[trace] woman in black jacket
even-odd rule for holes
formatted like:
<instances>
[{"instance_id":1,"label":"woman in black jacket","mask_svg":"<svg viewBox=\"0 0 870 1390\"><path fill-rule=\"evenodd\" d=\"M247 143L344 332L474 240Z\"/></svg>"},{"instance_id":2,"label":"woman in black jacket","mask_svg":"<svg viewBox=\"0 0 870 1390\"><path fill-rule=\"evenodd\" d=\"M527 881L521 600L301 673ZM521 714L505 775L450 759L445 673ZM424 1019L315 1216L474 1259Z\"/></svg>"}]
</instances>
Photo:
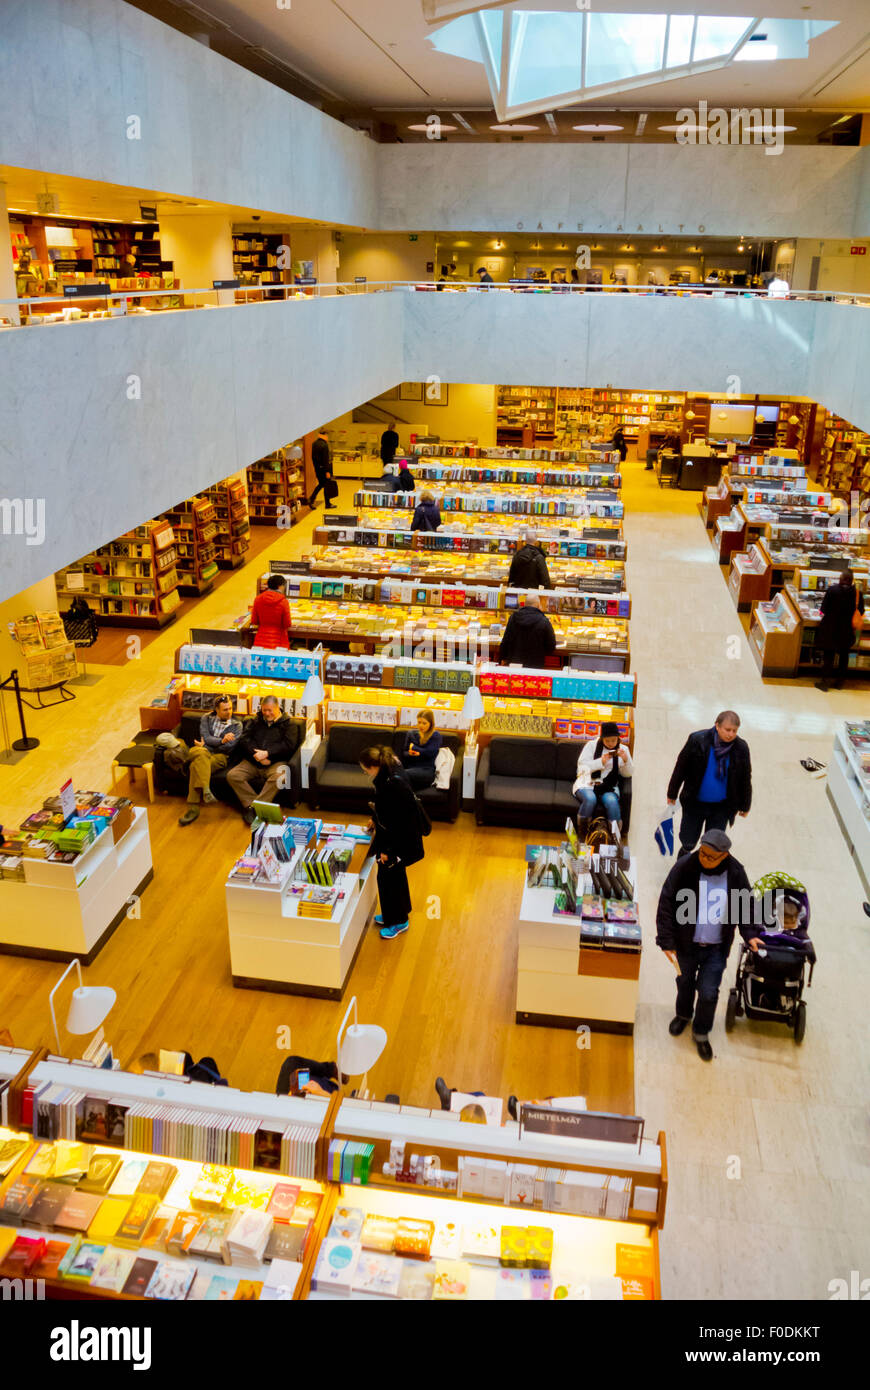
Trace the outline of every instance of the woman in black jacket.
<instances>
[{"instance_id":1,"label":"woman in black jacket","mask_svg":"<svg viewBox=\"0 0 870 1390\"><path fill-rule=\"evenodd\" d=\"M392 939L408 930L411 905L406 868L424 858L418 804L400 763L390 747L372 746L360 756L360 768L374 781L375 799L370 805L373 816L374 843L373 848L377 861L378 887L381 913L375 917L382 939Z\"/></svg>"},{"instance_id":2,"label":"woman in black jacket","mask_svg":"<svg viewBox=\"0 0 870 1390\"><path fill-rule=\"evenodd\" d=\"M421 493L419 502L415 508L411 528L412 532L418 530L429 532L437 531L441 524L441 515L433 494L429 490L425 490Z\"/></svg>"},{"instance_id":3,"label":"woman in black jacket","mask_svg":"<svg viewBox=\"0 0 870 1390\"><path fill-rule=\"evenodd\" d=\"M816 634L815 644L823 653L823 678L816 683L816 688L827 692L834 672L834 663L837 658L837 678L833 683L835 689L842 688L844 679L848 672L849 653L857 638L858 632L852 623L855 612L864 613L864 598L854 583L852 570L847 568L841 572L838 584L828 588L822 600L821 612L822 616Z\"/></svg>"}]
</instances>

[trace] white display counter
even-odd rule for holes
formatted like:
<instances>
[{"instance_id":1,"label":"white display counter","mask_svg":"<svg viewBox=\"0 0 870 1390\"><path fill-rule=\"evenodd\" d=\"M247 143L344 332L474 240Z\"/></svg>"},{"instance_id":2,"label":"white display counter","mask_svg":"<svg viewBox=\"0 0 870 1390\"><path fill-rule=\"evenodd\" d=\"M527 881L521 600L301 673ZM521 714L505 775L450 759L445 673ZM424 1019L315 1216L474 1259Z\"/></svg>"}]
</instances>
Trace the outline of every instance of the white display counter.
<instances>
[{"instance_id":1,"label":"white display counter","mask_svg":"<svg viewBox=\"0 0 870 1390\"><path fill-rule=\"evenodd\" d=\"M870 898L870 773L862 768L860 756L850 741L845 724L836 731L827 780L827 793L861 880L865 894Z\"/></svg>"},{"instance_id":2,"label":"white display counter","mask_svg":"<svg viewBox=\"0 0 870 1390\"><path fill-rule=\"evenodd\" d=\"M264 989L341 1000L368 923L373 915L377 894L375 860L369 855L359 873L342 873L337 886L346 893L331 919L300 916L300 901L291 891L296 854L280 885L246 884L229 879L225 887L232 976L235 987Z\"/></svg>"},{"instance_id":3,"label":"white display counter","mask_svg":"<svg viewBox=\"0 0 870 1390\"><path fill-rule=\"evenodd\" d=\"M554 891L553 887L531 887L525 883L518 921L518 954L516 1023L575 1028L582 1023L599 1031L632 1034L638 994L640 952L581 946L580 941L581 919L553 913ZM628 877L634 882L633 865Z\"/></svg>"},{"instance_id":4,"label":"white display counter","mask_svg":"<svg viewBox=\"0 0 870 1390\"><path fill-rule=\"evenodd\" d=\"M83 965L89 964L125 917L154 874L146 809L135 807L132 813L132 824L117 840L110 824L71 865L24 858L25 880L0 879L0 952L65 961L79 958Z\"/></svg>"}]
</instances>

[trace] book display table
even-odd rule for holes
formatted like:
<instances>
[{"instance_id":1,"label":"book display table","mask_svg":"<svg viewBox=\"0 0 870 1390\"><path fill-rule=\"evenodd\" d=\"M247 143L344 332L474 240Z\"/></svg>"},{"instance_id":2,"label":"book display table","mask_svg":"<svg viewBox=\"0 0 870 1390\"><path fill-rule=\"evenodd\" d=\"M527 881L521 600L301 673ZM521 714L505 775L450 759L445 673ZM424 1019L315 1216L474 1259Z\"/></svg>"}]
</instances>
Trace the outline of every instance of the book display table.
<instances>
[{"instance_id":1,"label":"book display table","mask_svg":"<svg viewBox=\"0 0 870 1390\"><path fill-rule=\"evenodd\" d=\"M860 723L846 722L836 731L827 780L827 795L846 841L862 883L865 895L870 896L870 720Z\"/></svg>"},{"instance_id":2,"label":"book display table","mask_svg":"<svg viewBox=\"0 0 870 1390\"><path fill-rule=\"evenodd\" d=\"M23 864L24 880L0 879L0 952L66 961L79 957L83 965L89 964L125 917L130 906L154 877L147 814L145 808L132 808L129 826L118 835L118 828L110 824L70 865L25 858Z\"/></svg>"},{"instance_id":3,"label":"book display table","mask_svg":"<svg viewBox=\"0 0 870 1390\"><path fill-rule=\"evenodd\" d=\"M358 872L342 873L335 882L345 896L335 906L331 917L302 916L303 905L293 891L295 867L302 851L298 850L277 883L264 882L246 883L230 878L225 886L232 978L235 987L262 989L338 1000L342 998L366 928L373 915L377 894L377 879L374 860L369 854Z\"/></svg>"},{"instance_id":4,"label":"book display table","mask_svg":"<svg viewBox=\"0 0 870 1390\"><path fill-rule=\"evenodd\" d=\"M575 1028L582 1023L598 1031L632 1035L638 994L640 951L584 945L581 941L581 917L554 913L554 886L531 887L525 883L519 912L516 1022L551 1027ZM631 882L635 882L634 864L626 871Z\"/></svg>"}]
</instances>

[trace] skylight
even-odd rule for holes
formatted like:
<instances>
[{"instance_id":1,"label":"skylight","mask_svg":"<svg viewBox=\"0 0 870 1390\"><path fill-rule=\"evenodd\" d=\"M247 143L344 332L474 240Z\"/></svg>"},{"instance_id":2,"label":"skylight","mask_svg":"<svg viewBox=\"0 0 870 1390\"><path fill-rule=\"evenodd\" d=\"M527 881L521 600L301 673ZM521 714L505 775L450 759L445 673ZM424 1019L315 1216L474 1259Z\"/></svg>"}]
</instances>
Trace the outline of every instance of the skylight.
<instances>
[{"instance_id":1,"label":"skylight","mask_svg":"<svg viewBox=\"0 0 870 1390\"><path fill-rule=\"evenodd\" d=\"M619 93L660 82L722 68L735 61L771 61L807 58L810 41L834 25L836 21L754 19L728 16L600 13L579 9L535 10L511 7L475 9L443 25L429 40L438 51L484 64L500 122L551 110L554 104Z\"/></svg>"}]
</instances>

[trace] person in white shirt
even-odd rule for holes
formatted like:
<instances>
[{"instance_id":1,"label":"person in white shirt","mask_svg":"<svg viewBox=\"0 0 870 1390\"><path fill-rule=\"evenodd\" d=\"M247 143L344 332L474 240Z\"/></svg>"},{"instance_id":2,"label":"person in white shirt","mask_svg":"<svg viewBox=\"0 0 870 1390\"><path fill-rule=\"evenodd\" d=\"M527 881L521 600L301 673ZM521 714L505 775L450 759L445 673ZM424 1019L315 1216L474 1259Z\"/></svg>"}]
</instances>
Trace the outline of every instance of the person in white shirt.
<instances>
[{"instance_id":1,"label":"person in white shirt","mask_svg":"<svg viewBox=\"0 0 870 1390\"><path fill-rule=\"evenodd\" d=\"M576 779L572 791L578 803L578 832L586 828L585 824L594 814L603 813L609 821L621 822L620 791L620 779L632 777L633 763L628 747L621 742L618 726L613 722L602 722L600 738L589 740L579 754Z\"/></svg>"},{"instance_id":2,"label":"person in white shirt","mask_svg":"<svg viewBox=\"0 0 870 1390\"><path fill-rule=\"evenodd\" d=\"M789 285L787 281L775 275L768 281L767 297L774 298L787 298L789 294Z\"/></svg>"}]
</instances>

